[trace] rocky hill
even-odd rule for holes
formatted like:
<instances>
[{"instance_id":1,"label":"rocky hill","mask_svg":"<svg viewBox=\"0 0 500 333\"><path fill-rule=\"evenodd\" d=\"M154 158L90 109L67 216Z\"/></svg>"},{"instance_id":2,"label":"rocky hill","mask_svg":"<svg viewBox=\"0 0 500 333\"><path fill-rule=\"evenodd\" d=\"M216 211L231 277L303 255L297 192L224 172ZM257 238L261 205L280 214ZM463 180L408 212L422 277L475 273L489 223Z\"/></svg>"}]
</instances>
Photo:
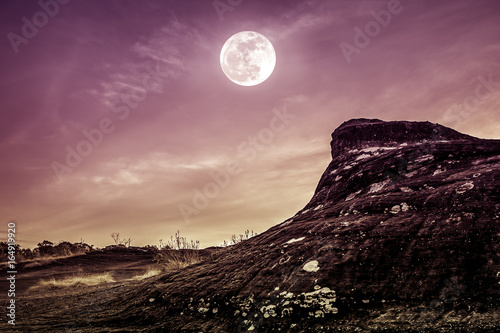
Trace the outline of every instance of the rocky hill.
<instances>
[{"instance_id":1,"label":"rocky hill","mask_svg":"<svg viewBox=\"0 0 500 333\"><path fill-rule=\"evenodd\" d=\"M293 217L255 237L221 251L210 260L155 278L133 288L123 287L119 295L105 305L119 310L79 324L83 331L99 331L98 327L134 327L157 332L293 332L406 331L495 332L500 326L500 141L477 139L429 122L386 122L374 119L355 119L344 123L333 132L331 146L332 160L322 176L311 201Z\"/></svg>"}]
</instances>

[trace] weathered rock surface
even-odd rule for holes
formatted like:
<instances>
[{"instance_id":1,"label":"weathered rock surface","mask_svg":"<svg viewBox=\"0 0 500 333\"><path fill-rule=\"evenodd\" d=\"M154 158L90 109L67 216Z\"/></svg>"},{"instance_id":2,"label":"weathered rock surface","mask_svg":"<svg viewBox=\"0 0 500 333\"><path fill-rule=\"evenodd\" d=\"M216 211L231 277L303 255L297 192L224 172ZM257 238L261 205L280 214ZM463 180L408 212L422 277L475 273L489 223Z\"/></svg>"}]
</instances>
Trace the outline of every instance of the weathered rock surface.
<instances>
[{"instance_id":1,"label":"weathered rock surface","mask_svg":"<svg viewBox=\"0 0 500 333\"><path fill-rule=\"evenodd\" d=\"M310 202L292 218L245 242L223 249L210 260L161 276L133 289L125 289L115 305L128 304L119 314L101 318L92 323L94 329L126 323L152 331L232 332L249 331L263 332L393 331L494 331L500 327L500 153L500 140L484 140L471 137L442 126L425 122L386 122L370 119L355 119L342 124L332 135L332 161L325 171Z\"/></svg>"},{"instance_id":2,"label":"weathered rock surface","mask_svg":"<svg viewBox=\"0 0 500 333\"><path fill-rule=\"evenodd\" d=\"M247 241L226 249L214 259L162 277L144 291L144 306L155 307L154 321L171 330L272 331L337 329L356 312L361 317L371 310L387 309L378 327L390 327L391 320L406 322L412 327L455 324L455 330L465 329L475 320L471 313L494 311L500 303L500 180L500 141L477 139L436 124L425 122L384 122L379 120L355 119L342 124L332 135L331 150L333 159L323 175L311 201L292 218ZM406 318L390 319L390 309L409 308ZM496 322L491 319L475 323L477 329L499 324L497 312ZM458 321L447 317L450 312L464 311Z\"/></svg>"}]
</instances>

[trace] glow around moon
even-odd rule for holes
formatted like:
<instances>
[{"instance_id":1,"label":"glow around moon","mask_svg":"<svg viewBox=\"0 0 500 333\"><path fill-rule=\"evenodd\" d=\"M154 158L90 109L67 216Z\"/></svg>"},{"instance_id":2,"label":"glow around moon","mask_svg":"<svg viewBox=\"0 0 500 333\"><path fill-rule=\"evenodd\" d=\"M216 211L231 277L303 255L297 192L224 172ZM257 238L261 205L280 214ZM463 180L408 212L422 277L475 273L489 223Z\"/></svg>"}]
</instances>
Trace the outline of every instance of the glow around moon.
<instances>
[{"instance_id":1,"label":"glow around moon","mask_svg":"<svg viewBox=\"0 0 500 333\"><path fill-rule=\"evenodd\" d=\"M258 33L250 31L244 31L236 34L229 38L224 45L221 51L220 58L221 67L226 76L232 81L243 86L255 86L265 81L272 73L276 64L276 54L273 46L269 40L264 36Z\"/></svg>"}]
</instances>

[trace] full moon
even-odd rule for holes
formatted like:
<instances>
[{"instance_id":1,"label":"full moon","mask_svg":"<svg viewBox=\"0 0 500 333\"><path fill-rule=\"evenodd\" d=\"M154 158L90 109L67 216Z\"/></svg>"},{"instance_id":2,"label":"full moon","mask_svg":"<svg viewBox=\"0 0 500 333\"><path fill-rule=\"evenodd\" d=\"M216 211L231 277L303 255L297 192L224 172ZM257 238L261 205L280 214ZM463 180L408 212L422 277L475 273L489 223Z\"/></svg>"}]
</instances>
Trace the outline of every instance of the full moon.
<instances>
[{"instance_id":1,"label":"full moon","mask_svg":"<svg viewBox=\"0 0 500 333\"><path fill-rule=\"evenodd\" d=\"M276 64L276 54L273 46L269 40L264 36L256 32L248 31L244 31L231 36L226 42L221 50L220 59L221 66L224 73L231 81L243 86L255 86L265 81L272 73Z\"/></svg>"}]
</instances>

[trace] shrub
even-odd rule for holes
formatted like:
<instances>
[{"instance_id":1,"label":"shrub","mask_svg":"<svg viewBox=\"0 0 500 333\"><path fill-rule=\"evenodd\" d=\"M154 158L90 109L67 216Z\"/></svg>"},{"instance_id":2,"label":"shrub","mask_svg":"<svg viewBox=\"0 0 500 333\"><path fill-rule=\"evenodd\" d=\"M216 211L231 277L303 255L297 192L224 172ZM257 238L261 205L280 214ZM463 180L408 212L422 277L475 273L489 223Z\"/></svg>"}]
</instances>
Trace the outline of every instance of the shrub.
<instances>
[{"instance_id":1,"label":"shrub","mask_svg":"<svg viewBox=\"0 0 500 333\"><path fill-rule=\"evenodd\" d=\"M239 243L245 240L247 240L257 235L258 234L253 232L255 231L246 230L244 233L244 234L237 235L235 234L231 235L230 240L228 241L224 240L222 246L225 247Z\"/></svg>"},{"instance_id":2,"label":"shrub","mask_svg":"<svg viewBox=\"0 0 500 333\"><path fill-rule=\"evenodd\" d=\"M162 264L167 269L178 269L183 268L201 261L201 257L199 251L199 241L189 240L187 238L180 236L180 232L178 230L174 236L171 236L170 240L164 244L160 239L160 250L155 256L155 261L160 264Z\"/></svg>"}]
</instances>

